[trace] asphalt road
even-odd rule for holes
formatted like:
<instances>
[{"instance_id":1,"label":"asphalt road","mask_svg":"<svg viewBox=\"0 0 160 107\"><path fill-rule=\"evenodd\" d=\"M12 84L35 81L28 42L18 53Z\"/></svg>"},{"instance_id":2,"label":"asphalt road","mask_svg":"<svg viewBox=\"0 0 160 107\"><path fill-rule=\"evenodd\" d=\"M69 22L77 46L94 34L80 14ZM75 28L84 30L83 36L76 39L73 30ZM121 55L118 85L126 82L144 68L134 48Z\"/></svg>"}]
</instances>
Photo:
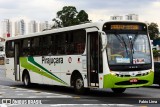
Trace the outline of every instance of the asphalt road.
<instances>
[{"instance_id":1,"label":"asphalt road","mask_svg":"<svg viewBox=\"0 0 160 107\"><path fill-rule=\"evenodd\" d=\"M117 94L113 93L110 89L104 90L93 89L89 91L84 95L79 95L75 94L73 88L67 87L58 86L44 85L40 85L34 84L32 87L28 88L24 87L22 83L20 82L15 82L5 77L4 66L0 66L0 99L8 99L12 101L12 103L15 102L11 105L7 105L8 106L29 107L26 104L22 105L24 103L32 103L29 101L37 100L38 105L30 105L30 107L38 107L36 106L43 107L53 106L64 107L73 107L71 106L78 107L82 107L86 106L95 107L115 107L119 106L124 107L133 106L142 107L159 107L160 105L160 88L158 85L154 85L149 87L133 88L128 89L122 94ZM2 107L6 107L5 103L0 106ZM153 104L157 102L158 104ZM3 101L0 101L1 104L2 102ZM20 101L22 102L17 102ZM43 104L38 104L41 103Z\"/></svg>"}]
</instances>

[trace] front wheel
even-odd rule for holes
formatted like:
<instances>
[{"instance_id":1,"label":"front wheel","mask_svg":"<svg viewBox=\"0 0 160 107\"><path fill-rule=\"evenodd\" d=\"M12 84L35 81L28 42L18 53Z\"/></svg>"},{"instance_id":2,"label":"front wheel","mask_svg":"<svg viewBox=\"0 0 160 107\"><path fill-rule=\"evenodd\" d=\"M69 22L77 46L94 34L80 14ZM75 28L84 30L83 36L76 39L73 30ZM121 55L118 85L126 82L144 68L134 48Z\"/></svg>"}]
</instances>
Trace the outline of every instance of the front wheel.
<instances>
[{"instance_id":1,"label":"front wheel","mask_svg":"<svg viewBox=\"0 0 160 107\"><path fill-rule=\"evenodd\" d=\"M127 89L125 88L112 88L112 91L115 93L122 93Z\"/></svg>"},{"instance_id":2,"label":"front wheel","mask_svg":"<svg viewBox=\"0 0 160 107\"><path fill-rule=\"evenodd\" d=\"M83 79L81 77L77 77L74 82L74 88L76 93L79 94L83 94L85 90L84 85Z\"/></svg>"}]
</instances>

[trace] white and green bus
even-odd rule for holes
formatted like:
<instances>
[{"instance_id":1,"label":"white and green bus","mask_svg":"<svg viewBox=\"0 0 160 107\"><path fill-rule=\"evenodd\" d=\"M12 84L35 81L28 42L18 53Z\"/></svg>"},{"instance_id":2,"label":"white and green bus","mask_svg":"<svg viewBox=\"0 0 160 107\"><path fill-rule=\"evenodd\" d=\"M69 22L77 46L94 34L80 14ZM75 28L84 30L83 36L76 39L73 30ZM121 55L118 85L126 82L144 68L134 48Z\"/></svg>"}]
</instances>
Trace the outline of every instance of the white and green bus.
<instances>
[{"instance_id":1,"label":"white and green bus","mask_svg":"<svg viewBox=\"0 0 160 107\"><path fill-rule=\"evenodd\" d=\"M50 30L38 33L7 38L5 48L6 54L5 62L6 70L6 76L11 79L17 81L22 81L25 86L29 86L33 83L66 86L73 86L76 92L81 93L86 89L91 88L111 88L113 92L120 93L124 92L126 88L131 88L151 85L153 82L154 71L153 70L153 58L150 41L148 34L148 29L146 24L140 22L120 21L108 21L106 22L102 21L100 22L90 23L73 26Z\"/></svg>"}]
</instances>

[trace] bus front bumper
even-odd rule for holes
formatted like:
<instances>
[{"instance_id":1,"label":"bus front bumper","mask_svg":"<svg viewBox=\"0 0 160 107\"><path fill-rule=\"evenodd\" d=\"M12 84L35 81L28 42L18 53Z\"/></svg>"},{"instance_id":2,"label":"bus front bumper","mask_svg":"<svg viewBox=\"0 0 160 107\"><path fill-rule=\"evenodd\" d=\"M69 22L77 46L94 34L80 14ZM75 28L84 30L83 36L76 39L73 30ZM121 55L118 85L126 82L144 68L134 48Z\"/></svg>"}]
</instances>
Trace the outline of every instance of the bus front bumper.
<instances>
[{"instance_id":1,"label":"bus front bumper","mask_svg":"<svg viewBox=\"0 0 160 107\"><path fill-rule=\"evenodd\" d=\"M110 74L104 75L103 82L104 80L103 88L131 88L145 86L149 86L153 84L154 73L152 70L148 75L142 76L126 77L119 77L115 75ZM132 82L129 80L133 80L131 79L135 79L138 81L136 82Z\"/></svg>"}]
</instances>

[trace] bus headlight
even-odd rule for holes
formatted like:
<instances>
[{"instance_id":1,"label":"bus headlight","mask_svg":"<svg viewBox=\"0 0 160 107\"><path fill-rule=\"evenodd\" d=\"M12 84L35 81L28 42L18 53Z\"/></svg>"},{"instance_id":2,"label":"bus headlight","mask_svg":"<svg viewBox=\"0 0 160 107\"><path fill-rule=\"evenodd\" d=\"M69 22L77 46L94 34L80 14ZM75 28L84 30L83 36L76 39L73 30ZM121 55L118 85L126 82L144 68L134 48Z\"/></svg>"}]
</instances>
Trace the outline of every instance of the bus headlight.
<instances>
[{"instance_id":1,"label":"bus headlight","mask_svg":"<svg viewBox=\"0 0 160 107\"><path fill-rule=\"evenodd\" d=\"M111 71L111 75L116 75L116 73L112 72Z\"/></svg>"}]
</instances>

